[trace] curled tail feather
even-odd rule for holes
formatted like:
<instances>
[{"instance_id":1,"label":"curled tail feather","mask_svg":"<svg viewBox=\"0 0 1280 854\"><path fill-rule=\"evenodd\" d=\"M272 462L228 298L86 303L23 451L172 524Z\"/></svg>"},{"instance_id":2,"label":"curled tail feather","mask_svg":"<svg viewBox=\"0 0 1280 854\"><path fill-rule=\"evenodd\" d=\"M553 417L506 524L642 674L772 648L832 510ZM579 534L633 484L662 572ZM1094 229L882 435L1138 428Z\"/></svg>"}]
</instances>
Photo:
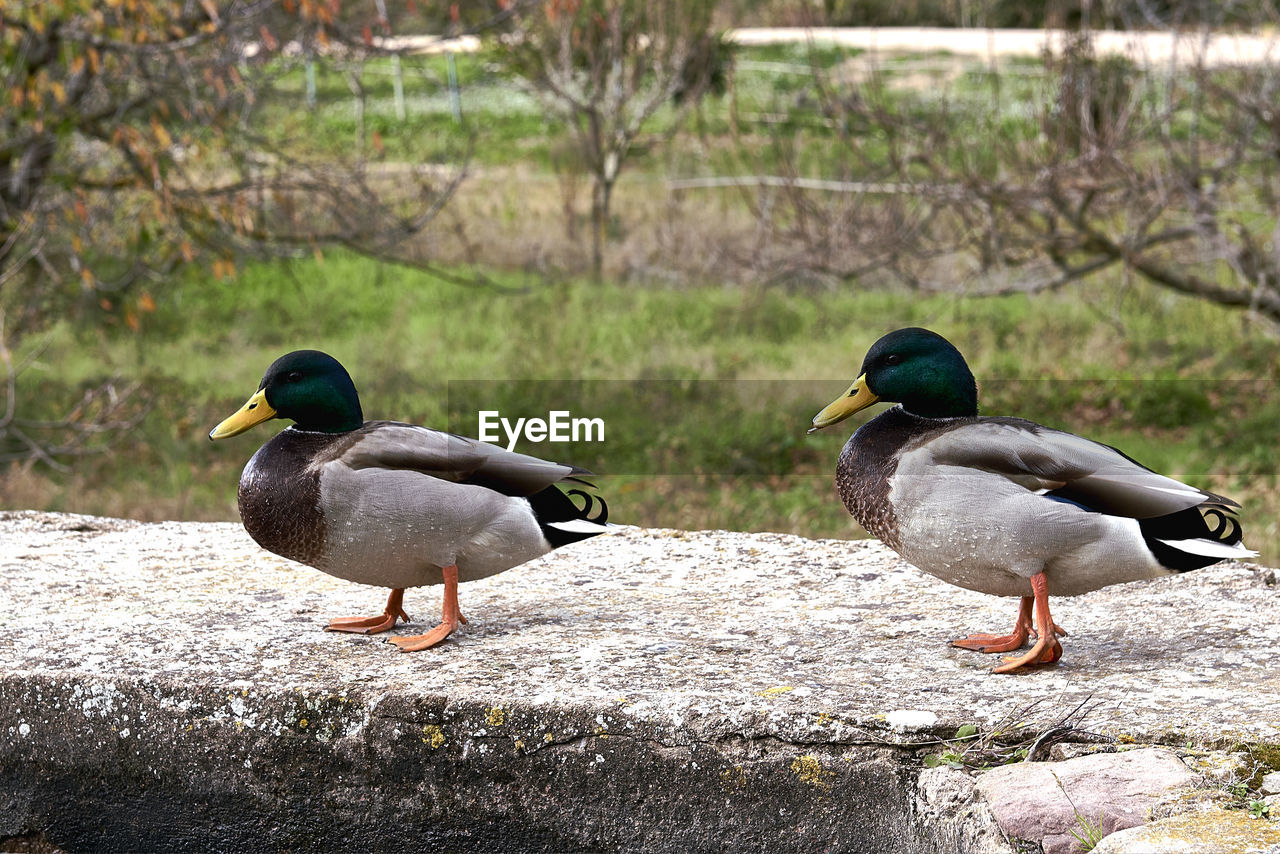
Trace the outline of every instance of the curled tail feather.
<instances>
[{"instance_id":1,"label":"curled tail feather","mask_svg":"<svg viewBox=\"0 0 1280 854\"><path fill-rule=\"evenodd\" d=\"M608 507L604 499L580 489L570 489L567 494L554 486L549 486L528 498L542 532L553 548L592 537L607 531ZM583 506L578 506L571 496L582 496Z\"/></svg>"},{"instance_id":2,"label":"curled tail feather","mask_svg":"<svg viewBox=\"0 0 1280 854\"><path fill-rule=\"evenodd\" d=\"M1146 545L1160 563L1173 570L1186 571L1201 568L1226 559L1241 559L1256 557L1257 553L1244 546L1242 527L1232 507L1216 501L1206 501L1200 505L1160 517L1138 520Z\"/></svg>"}]
</instances>

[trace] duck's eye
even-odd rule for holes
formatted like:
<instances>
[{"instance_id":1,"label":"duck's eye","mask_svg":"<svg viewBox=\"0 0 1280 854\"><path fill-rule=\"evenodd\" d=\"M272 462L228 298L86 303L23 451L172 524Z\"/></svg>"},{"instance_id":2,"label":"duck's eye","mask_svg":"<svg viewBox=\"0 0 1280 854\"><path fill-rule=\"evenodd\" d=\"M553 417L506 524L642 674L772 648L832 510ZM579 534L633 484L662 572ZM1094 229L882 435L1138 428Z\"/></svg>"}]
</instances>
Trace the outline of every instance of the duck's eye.
<instances>
[{"instance_id":1,"label":"duck's eye","mask_svg":"<svg viewBox=\"0 0 1280 854\"><path fill-rule=\"evenodd\" d=\"M286 375L286 382L296 382L302 380L302 373L298 371L292 371Z\"/></svg>"},{"instance_id":2,"label":"duck's eye","mask_svg":"<svg viewBox=\"0 0 1280 854\"><path fill-rule=\"evenodd\" d=\"M890 365L897 365L902 361L902 357L898 354L894 353L890 354L886 357L886 363Z\"/></svg>"}]
</instances>

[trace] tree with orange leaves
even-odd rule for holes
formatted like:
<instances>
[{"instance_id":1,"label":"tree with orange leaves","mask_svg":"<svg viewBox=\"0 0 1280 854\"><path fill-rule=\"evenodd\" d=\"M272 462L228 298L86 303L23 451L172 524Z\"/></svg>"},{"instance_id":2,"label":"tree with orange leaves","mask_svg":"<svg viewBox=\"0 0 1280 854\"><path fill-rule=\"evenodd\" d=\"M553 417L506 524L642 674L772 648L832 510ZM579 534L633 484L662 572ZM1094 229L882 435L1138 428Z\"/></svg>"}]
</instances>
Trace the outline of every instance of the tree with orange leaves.
<instances>
[{"instance_id":1,"label":"tree with orange leaves","mask_svg":"<svg viewBox=\"0 0 1280 854\"><path fill-rule=\"evenodd\" d=\"M337 51L377 54L377 37L391 33L385 3L372 0L142 0L5 0L0 9L0 322L0 459L53 457L25 438L15 414L10 343L64 316L138 326L170 275L183 264L198 263L226 276L246 257L309 254L326 245L339 245L381 257L391 256L441 208L461 174L404 167L391 176L369 169L361 153L321 157L258 116L266 91L299 57Z\"/></svg>"}]
</instances>

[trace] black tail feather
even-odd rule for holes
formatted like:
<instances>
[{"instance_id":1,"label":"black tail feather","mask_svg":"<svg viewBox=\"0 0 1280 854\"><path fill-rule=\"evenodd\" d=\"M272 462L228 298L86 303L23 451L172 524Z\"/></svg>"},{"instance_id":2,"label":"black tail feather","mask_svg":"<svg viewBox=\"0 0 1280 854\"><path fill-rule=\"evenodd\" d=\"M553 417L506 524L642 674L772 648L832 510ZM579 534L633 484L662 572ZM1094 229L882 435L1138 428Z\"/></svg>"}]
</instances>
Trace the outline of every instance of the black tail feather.
<instances>
[{"instance_id":1,"label":"black tail feather","mask_svg":"<svg viewBox=\"0 0 1280 854\"><path fill-rule=\"evenodd\" d=\"M1141 532L1148 547L1159 562L1169 569L1180 571L1194 570L1220 562L1224 558L1188 553L1160 540L1206 539L1232 546L1242 542L1242 528L1231 507L1211 501L1194 507L1159 517L1138 520Z\"/></svg>"},{"instance_id":2,"label":"black tail feather","mask_svg":"<svg viewBox=\"0 0 1280 854\"><path fill-rule=\"evenodd\" d=\"M580 489L570 489L567 494L554 486L549 486L527 498L546 539L555 548L591 537L603 532L597 531L569 531L551 526L551 523L581 520L602 525L608 520L608 506L602 497L592 495ZM580 509L571 496L581 496L585 501ZM591 515L598 502L599 508L595 515Z\"/></svg>"},{"instance_id":3,"label":"black tail feather","mask_svg":"<svg viewBox=\"0 0 1280 854\"><path fill-rule=\"evenodd\" d=\"M570 496L578 495L583 497L584 504L580 512L580 518L602 525L606 524L608 519L608 506L602 496L594 496L580 489L571 489L566 493ZM589 515L597 502L600 506L599 512L594 516Z\"/></svg>"}]
</instances>

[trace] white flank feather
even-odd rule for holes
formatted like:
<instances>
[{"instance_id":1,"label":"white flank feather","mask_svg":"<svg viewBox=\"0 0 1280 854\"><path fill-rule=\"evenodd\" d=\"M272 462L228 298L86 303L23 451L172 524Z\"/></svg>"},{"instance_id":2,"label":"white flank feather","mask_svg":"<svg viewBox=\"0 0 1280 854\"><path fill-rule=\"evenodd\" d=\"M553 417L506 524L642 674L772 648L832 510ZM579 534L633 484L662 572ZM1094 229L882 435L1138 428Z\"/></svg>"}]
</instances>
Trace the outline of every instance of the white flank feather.
<instances>
[{"instance_id":1,"label":"white flank feather","mask_svg":"<svg viewBox=\"0 0 1280 854\"><path fill-rule=\"evenodd\" d=\"M1216 541L1200 538L1175 540L1157 539L1162 543L1175 549L1191 554L1224 559L1238 559L1258 556L1258 552L1249 549L1241 543L1230 545Z\"/></svg>"},{"instance_id":2,"label":"white flank feather","mask_svg":"<svg viewBox=\"0 0 1280 854\"><path fill-rule=\"evenodd\" d=\"M600 533L608 531L613 526L608 524L602 524L584 519L574 519L562 521L548 522L545 526L572 533Z\"/></svg>"}]
</instances>

